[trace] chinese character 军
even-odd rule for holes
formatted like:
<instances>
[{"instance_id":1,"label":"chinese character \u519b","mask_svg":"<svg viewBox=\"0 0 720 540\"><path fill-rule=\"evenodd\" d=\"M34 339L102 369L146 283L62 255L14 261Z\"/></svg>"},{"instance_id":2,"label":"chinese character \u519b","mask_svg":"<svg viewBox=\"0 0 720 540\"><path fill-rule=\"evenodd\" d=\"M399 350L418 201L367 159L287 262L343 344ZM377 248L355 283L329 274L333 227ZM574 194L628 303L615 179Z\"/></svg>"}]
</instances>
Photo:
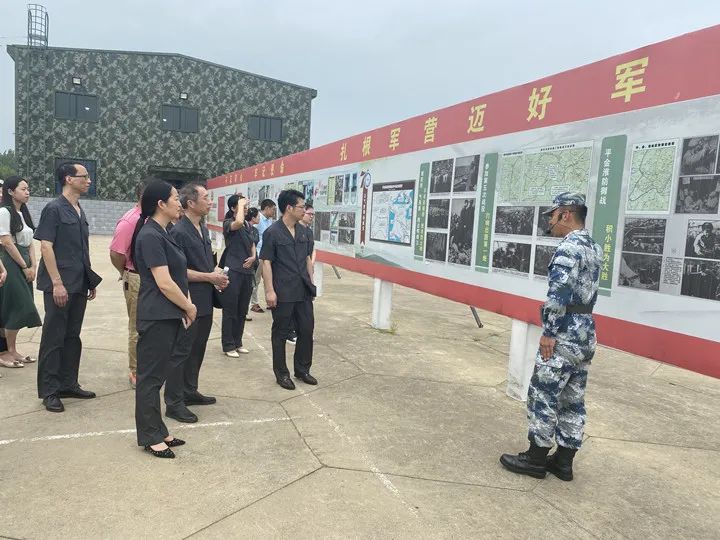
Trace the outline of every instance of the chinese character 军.
<instances>
[{"instance_id":1,"label":"chinese character \u519b","mask_svg":"<svg viewBox=\"0 0 720 540\"><path fill-rule=\"evenodd\" d=\"M616 79L615 92L611 93L611 98L616 98L623 97L626 103L630 101L633 94L645 92L646 88L643 84L643 76L648 63L648 56L640 59L629 62L616 66Z\"/></svg>"},{"instance_id":2,"label":"chinese character \u519b","mask_svg":"<svg viewBox=\"0 0 720 540\"><path fill-rule=\"evenodd\" d=\"M552 85L548 85L541 88L539 93L538 90L535 86L529 98L529 105L528 109L529 113L527 120L528 122L534 118L541 120L545 118L546 107L552 100L550 93L552 89Z\"/></svg>"},{"instance_id":3,"label":"chinese character \u519b","mask_svg":"<svg viewBox=\"0 0 720 540\"><path fill-rule=\"evenodd\" d=\"M343 143L341 146L340 153L340 161L346 161L347 159L347 143Z\"/></svg>"},{"instance_id":4,"label":"chinese character \u519b","mask_svg":"<svg viewBox=\"0 0 720 540\"><path fill-rule=\"evenodd\" d=\"M484 131L484 118L485 110L488 105L484 103L482 104L472 106L470 116L468 117L469 123L467 133L478 133Z\"/></svg>"},{"instance_id":5,"label":"chinese character \u519b","mask_svg":"<svg viewBox=\"0 0 720 540\"><path fill-rule=\"evenodd\" d=\"M371 136L366 136L363 140L362 152L362 156L365 157L365 156L369 156L371 152Z\"/></svg>"},{"instance_id":6,"label":"chinese character \u519b","mask_svg":"<svg viewBox=\"0 0 720 540\"><path fill-rule=\"evenodd\" d=\"M435 131L437 127L438 123L438 118L434 116L426 119L424 126L425 135L424 136L424 144L434 142L435 138Z\"/></svg>"},{"instance_id":7,"label":"chinese character \u519b","mask_svg":"<svg viewBox=\"0 0 720 540\"><path fill-rule=\"evenodd\" d=\"M391 130L390 135L390 139L389 148L394 151L399 145L399 137L401 129L401 128L398 127Z\"/></svg>"}]
</instances>

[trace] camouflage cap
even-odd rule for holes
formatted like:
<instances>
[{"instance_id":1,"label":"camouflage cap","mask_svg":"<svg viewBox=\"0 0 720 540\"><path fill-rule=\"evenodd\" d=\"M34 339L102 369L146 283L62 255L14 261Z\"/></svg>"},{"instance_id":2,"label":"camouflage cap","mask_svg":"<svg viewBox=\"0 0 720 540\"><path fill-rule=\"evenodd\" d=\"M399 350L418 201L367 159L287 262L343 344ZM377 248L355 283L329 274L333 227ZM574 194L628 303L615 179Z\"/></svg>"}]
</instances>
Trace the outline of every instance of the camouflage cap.
<instances>
[{"instance_id":1,"label":"camouflage cap","mask_svg":"<svg viewBox=\"0 0 720 540\"><path fill-rule=\"evenodd\" d=\"M553 200L552 205L547 211L543 212L544 215L548 215L555 211L558 208L565 206L584 206L586 202L585 196L583 194L576 192L564 192L557 195Z\"/></svg>"}]
</instances>

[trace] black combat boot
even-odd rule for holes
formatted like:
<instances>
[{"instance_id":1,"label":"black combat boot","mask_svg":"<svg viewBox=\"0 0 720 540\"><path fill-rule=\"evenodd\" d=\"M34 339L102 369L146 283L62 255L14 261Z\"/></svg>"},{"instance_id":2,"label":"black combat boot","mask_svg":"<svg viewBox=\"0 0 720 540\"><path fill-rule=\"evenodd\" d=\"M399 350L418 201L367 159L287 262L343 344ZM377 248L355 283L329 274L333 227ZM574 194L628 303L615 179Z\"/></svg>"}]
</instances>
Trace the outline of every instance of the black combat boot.
<instances>
[{"instance_id":1,"label":"black combat boot","mask_svg":"<svg viewBox=\"0 0 720 540\"><path fill-rule=\"evenodd\" d=\"M527 451L517 455L503 454L500 459L500 463L507 469L513 472L526 475L537 478L545 478L546 474L546 459L550 448L540 447L531 441L530 447Z\"/></svg>"},{"instance_id":2,"label":"black combat boot","mask_svg":"<svg viewBox=\"0 0 720 540\"><path fill-rule=\"evenodd\" d=\"M547 471L553 474L558 478L564 481L571 481L573 478L572 463L577 450L568 448L558 445L556 452L547 458L546 465Z\"/></svg>"}]
</instances>

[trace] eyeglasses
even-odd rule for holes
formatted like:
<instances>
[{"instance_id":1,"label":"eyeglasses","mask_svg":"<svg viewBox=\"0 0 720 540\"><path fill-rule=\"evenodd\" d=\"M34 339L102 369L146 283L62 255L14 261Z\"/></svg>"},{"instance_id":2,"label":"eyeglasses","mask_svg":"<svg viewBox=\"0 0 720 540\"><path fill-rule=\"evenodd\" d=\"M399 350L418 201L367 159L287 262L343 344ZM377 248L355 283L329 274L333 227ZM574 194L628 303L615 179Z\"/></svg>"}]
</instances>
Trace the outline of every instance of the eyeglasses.
<instances>
[{"instance_id":1,"label":"eyeglasses","mask_svg":"<svg viewBox=\"0 0 720 540\"><path fill-rule=\"evenodd\" d=\"M305 206L303 205L295 205L294 208L299 209L305 210Z\"/></svg>"},{"instance_id":2,"label":"eyeglasses","mask_svg":"<svg viewBox=\"0 0 720 540\"><path fill-rule=\"evenodd\" d=\"M73 178L82 178L89 179L89 174L86 174L82 175L69 175Z\"/></svg>"}]
</instances>

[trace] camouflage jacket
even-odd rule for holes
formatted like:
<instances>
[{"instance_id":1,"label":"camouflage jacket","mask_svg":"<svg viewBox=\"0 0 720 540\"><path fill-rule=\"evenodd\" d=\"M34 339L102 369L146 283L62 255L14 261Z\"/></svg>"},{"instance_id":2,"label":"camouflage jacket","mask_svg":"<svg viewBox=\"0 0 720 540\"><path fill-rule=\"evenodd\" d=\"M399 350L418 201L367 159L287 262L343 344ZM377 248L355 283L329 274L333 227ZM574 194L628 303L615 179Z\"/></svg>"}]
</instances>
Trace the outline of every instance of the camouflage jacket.
<instances>
[{"instance_id":1,"label":"camouflage jacket","mask_svg":"<svg viewBox=\"0 0 720 540\"><path fill-rule=\"evenodd\" d=\"M601 247L593 240L587 230L581 229L569 233L558 246L548 266L548 277L549 281L547 299L542 308L543 335L557 339L559 346L571 349L572 356L577 356L580 360L595 349L595 333L594 322L591 314L566 313L566 305L593 306L596 301L603 254Z\"/></svg>"}]
</instances>

